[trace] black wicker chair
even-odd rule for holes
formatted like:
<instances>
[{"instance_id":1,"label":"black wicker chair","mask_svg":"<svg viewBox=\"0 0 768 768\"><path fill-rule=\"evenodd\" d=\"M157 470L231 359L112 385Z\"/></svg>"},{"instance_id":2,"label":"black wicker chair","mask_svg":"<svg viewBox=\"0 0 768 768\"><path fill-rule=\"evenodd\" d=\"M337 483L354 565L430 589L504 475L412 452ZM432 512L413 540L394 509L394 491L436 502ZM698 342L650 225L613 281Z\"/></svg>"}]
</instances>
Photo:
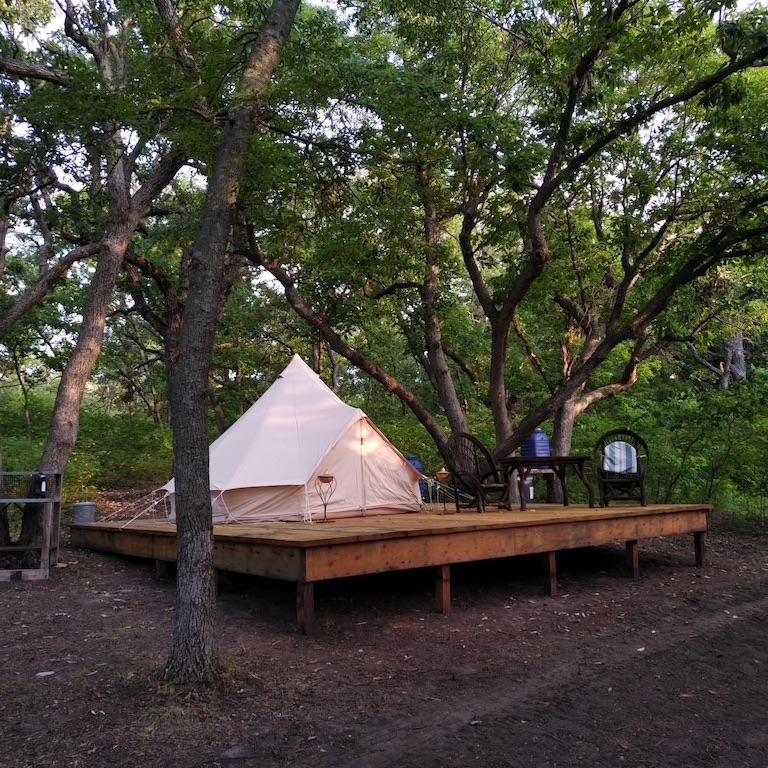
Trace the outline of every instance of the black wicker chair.
<instances>
[{"instance_id":1,"label":"black wicker chair","mask_svg":"<svg viewBox=\"0 0 768 768\"><path fill-rule=\"evenodd\" d=\"M612 501L638 500L642 506L646 505L644 486L649 452L646 442L637 434L629 430L615 430L605 434L598 440L594 450L593 461L596 470L601 507L605 507Z\"/></svg>"},{"instance_id":2,"label":"black wicker chair","mask_svg":"<svg viewBox=\"0 0 768 768\"><path fill-rule=\"evenodd\" d=\"M447 458L457 512L464 508L477 508L478 512L484 512L486 504L507 505L507 491L506 474L497 467L490 453L480 440L469 434L460 432L452 434L447 443Z\"/></svg>"}]
</instances>

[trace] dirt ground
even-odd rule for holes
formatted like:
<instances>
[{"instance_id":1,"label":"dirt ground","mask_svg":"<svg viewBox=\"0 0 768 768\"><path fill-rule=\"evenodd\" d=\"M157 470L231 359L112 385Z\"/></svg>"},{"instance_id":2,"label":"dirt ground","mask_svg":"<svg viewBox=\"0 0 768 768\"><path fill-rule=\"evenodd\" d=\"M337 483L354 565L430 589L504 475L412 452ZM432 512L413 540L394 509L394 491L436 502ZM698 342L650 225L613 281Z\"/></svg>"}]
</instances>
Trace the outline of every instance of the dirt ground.
<instances>
[{"instance_id":1,"label":"dirt ground","mask_svg":"<svg viewBox=\"0 0 768 768\"><path fill-rule=\"evenodd\" d=\"M540 560L524 558L453 569L453 610L447 617L433 612L433 576L428 570L320 584L316 594L318 629L311 637L296 634L292 585L240 576L224 584L218 604L218 630L227 679L214 689L178 689L162 683L161 672L170 647L174 613L174 583L156 576L152 564L70 548L66 543L50 581L0 583L0 767L103 767L354 768L411 768L603 766L718 766L760 768L768 767L768 535L760 523L715 518L708 542L709 567L695 569L692 537L641 542L641 577L634 580L626 571L622 546L562 553L558 598L545 596Z\"/></svg>"}]
</instances>

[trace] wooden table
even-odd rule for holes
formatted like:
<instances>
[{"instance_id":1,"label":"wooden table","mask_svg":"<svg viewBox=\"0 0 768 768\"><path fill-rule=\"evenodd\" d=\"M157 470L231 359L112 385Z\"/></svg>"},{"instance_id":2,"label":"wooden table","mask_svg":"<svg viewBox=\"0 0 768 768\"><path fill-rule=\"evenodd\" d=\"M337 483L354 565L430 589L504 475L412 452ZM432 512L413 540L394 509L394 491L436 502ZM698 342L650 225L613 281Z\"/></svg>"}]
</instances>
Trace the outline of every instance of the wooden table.
<instances>
[{"instance_id":1,"label":"wooden table","mask_svg":"<svg viewBox=\"0 0 768 768\"><path fill-rule=\"evenodd\" d=\"M595 507L595 500L594 491L587 477L585 466L590 457L584 456L551 456L549 457L509 457L499 460L499 465L507 472L508 486L511 490L512 476L516 471L520 498L520 507L522 511L526 511L526 503L525 484L530 475L543 469L550 469L559 480L562 491L564 506L569 505L566 481L567 468L571 467L583 483L588 492L590 507Z\"/></svg>"}]
</instances>

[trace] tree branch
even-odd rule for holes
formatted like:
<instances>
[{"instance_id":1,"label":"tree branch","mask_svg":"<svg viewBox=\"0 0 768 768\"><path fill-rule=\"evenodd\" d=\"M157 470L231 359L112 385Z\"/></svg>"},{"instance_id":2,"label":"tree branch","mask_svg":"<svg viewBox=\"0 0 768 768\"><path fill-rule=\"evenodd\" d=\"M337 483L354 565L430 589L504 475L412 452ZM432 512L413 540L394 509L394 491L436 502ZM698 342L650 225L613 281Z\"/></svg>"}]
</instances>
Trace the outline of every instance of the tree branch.
<instances>
[{"instance_id":1,"label":"tree branch","mask_svg":"<svg viewBox=\"0 0 768 768\"><path fill-rule=\"evenodd\" d=\"M41 303L52 288L56 281L62 277L74 263L81 260L97 254L101 248L101 243L92 243L72 251L43 273L35 285L18 299L5 315L0 318L0 338L22 317Z\"/></svg>"},{"instance_id":2,"label":"tree branch","mask_svg":"<svg viewBox=\"0 0 768 768\"><path fill-rule=\"evenodd\" d=\"M388 374L371 360L346 343L329 322L304 301L296 286L288 274L277 261L268 259L256 242L252 228L249 228L248 235L251 248L247 258L254 264L267 270L282 286L287 300L295 312L320 334L333 350L378 382L407 405L425 427L438 445L444 445L446 441L445 432L430 411L426 409L411 391L407 389L396 379Z\"/></svg>"},{"instance_id":3,"label":"tree branch","mask_svg":"<svg viewBox=\"0 0 768 768\"><path fill-rule=\"evenodd\" d=\"M8 75L25 80L45 81L61 87L67 87L70 83L68 79L61 75L45 67L30 62L26 62L15 59L9 59L4 56L0 56L0 74Z\"/></svg>"}]
</instances>

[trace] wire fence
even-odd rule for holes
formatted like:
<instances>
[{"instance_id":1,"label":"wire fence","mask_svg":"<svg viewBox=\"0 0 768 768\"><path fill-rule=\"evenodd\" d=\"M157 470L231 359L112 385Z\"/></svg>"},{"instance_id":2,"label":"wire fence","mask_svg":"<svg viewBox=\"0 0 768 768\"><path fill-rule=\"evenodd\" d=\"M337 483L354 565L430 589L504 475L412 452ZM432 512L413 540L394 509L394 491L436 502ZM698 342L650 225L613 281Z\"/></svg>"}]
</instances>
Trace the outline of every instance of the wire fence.
<instances>
[{"instance_id":1,"label":"wire fence","mask_svg":"<svg viewBox=\"0 0 768 768\"><path fill-rule=\"evenodd\" d=\"M0 472L0 504L34 503L43 500L54 500L59 501L61 496L61 474L52 472Z\"/></svg>"}]
</instances>

